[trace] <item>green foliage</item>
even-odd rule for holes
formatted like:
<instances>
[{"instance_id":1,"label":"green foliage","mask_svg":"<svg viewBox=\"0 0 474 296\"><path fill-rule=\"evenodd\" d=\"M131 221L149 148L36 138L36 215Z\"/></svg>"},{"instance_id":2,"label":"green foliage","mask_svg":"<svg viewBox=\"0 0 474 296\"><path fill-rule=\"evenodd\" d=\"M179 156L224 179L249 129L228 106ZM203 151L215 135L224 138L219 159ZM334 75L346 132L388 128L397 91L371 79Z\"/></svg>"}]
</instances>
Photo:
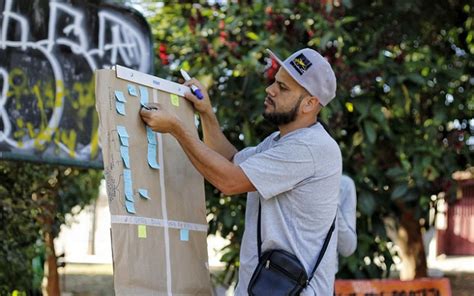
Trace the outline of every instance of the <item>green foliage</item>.
<instances>
[{"instance_id":1,"label":"green foliage","mask_svg":"<svg viewBox=\"0 0 474 296\"><path fill-rule=\"evenodd\" d=\"M2 242L0 249L0 294L4 295L16 289L22 291L32 291L39 288L37 280L34 284L32 279L38 276L33 268L33 259L43 254L42 234L46 231L51 231L57 237L60 225L65 222L65 215L71 212L73 207L78 206L82 208L97 196L99 183L102 177L101 171L25 163L19 163L0 161L0 216L3 226L0 230L0 235ZM47 221L52 221L51 226Z\"/></svg>"},{"instance_id":2,"label":"green foliage","mask_svg":"<svg viewBox=\"0 0 474 296\"><path fill-rule=\"evenodd\" d=\"M340 260L340 277L373 278L387 276L393 263L384 224L385 217L397 218L403 209L410 209L425 227L429 226L428 211L435 201L430 198L440 192L449 192L453 187L451 172L472 165L472 154L466 142L472 137L474 100L472 71L474 67L474 33L473 6L457 0L445 1L296 1L249 1L224 5L209 5L205 0L195 4L183 3L168 4L150 12L149 20L156 43L156 75L180 81L178 70L184 68L207 85L225 135L239 148L256 144L274 129L262 120L261 113L266 87L271 81L275 71L263 50L268 47L284 58L298 48L309 46L319 50L332 64L338 77L338 96L320 116L329 126L343 153L345 172L354 178L358 192L358 249L354 255ZM219 232L231 241L223 258L232 273L238 265L238 248L243 229L245 199L226 197L208 185L207 198L211 233Z\"/></svg>"}]
</instances>

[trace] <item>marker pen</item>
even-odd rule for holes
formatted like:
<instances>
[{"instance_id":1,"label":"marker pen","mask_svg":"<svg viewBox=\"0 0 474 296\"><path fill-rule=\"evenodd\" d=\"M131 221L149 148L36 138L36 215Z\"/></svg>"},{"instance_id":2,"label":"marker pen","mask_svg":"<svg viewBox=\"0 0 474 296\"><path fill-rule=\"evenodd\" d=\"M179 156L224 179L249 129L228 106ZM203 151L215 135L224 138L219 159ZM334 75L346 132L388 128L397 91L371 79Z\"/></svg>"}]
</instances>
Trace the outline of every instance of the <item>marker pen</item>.
<instances>
[{"instance_id":1,"label":"marker pen","mask_svg":"<svg viewBox=\"0 0 474 296\"><path fill-rule=\"evenodd\" d=\"M143 108L150 111L159 110L155 107L150 107L146 105L142 106L142 108Z\"/></svg>"},{"instance_id":2,"label":"marker pen","mask_svg":"<svg viewBox=\"0 0 474 296\"><path fill-rule=\"evenodd\" d=\"M194 85L191 85L191 89L192 91L200 101L201 100L204 98L202 94L200 89ZM191 79L191 78L187 72L185 70L181 69L180 70L181 74L186 81L192 80Z\"/></svg>"}]
</instances>

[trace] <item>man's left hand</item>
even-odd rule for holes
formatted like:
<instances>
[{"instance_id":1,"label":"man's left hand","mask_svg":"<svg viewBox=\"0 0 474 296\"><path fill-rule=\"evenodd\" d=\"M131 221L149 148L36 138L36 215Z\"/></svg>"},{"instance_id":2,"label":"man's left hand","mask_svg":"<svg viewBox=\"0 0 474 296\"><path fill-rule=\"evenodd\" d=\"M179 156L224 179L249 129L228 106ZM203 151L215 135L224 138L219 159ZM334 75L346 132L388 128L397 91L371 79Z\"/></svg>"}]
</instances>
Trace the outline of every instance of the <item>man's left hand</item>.
<instances>
[{"instance_id":1,"label":"man's left hand","mask_svg":"<svg viewBox=\"0 0 474 296\"><path fill-rule=\"evenodd\" d=\"M176 115L172 114L163 108L160 104L154 103L149 103L146 108L142 107L140 111L140 115L145 124L149 126L153 131L163 133L174 133L179 126L180 120Z\"/></svg>"}]
</instances>

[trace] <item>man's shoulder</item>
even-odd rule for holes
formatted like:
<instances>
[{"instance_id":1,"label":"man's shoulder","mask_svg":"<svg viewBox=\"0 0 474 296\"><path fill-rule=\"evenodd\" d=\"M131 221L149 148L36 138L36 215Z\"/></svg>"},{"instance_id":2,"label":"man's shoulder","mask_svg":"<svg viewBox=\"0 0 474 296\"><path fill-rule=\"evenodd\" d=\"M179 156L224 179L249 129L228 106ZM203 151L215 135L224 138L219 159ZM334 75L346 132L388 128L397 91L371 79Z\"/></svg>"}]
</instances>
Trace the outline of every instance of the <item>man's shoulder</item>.
<instances>
[{"instance_id":1,"label":"man's shoulder","mask_svg":"<svg viewBox=\"0 0 474 296\"><path fill-rule=\"evenodd\" d=\"M318 124L310 128L306 129L297 137L294 139L298 142L307 145L310 149L320 151L320 152L340 154L340 150L339 146L335 140L331 137L321 125Z\"/></svg>"}]
</instances>

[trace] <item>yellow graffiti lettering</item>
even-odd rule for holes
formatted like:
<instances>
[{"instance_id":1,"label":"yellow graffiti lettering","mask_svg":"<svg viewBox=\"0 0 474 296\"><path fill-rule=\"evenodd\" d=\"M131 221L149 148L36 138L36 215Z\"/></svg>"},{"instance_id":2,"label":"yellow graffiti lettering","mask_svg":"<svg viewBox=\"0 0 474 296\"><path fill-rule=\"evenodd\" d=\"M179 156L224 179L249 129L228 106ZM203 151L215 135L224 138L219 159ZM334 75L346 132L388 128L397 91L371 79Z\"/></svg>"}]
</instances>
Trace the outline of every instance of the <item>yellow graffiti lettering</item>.
<instances>
[{"instance_id":1,"label":"yellow graffiti lettering","mask_svg":"<svg viewBox=\"0 0 474 296\"><path fill-rule=\"evenodd\" d=\"M23 128L24 126L24 122L22 118L17 118L16 121L16 123L19 128Z\"/></svg>"},{"instance_id":2,"label":"yellow graffiti lettering","mask_svg":"<svg viewBox=\"0 0 474 296\"><path fill-rule=\"evenodd\" d=\"M18 130L13 133L15 138L21 138L25 136L25 132L22 130Z\"/></svg>"},{"instance_id":3,"label":"yellow graffiti lettering","mask_svg":"<svg viewBox=\"0 0 474 296\"><path fill-rule=\"evenodd\" d=\"M56 80L56 95L55 104L55 108L59 108L63 106L64 88L64 86L63 81L60 80Z\"/></svg>"},{"instance_id":4,"label":"yellow graffiti lettering","mask_svg":"<svg viewBox=\"0 0 474 296\"><path fill-rule=\"evenodd\" d=\"M73 104L73 108L77 110L79 118L85 118L95 104L95 97L94 93L95 89L93 80L89 81L91 82L85 83L79 83L77 82L73 84L72 91L76 94L77 100Z\"/></svg>"},{"instance_id":5,"label":"yellow graffiti lettering","mask_svg":"<svg viewBox=\"0 0 474 296\"><path fill-rule=\"evenodd\" d=\"M40 132L34 141L34 144L35 148L39 149L43 149L44 146L50 142L53 134L54 134L54 130L51 128L49 127Z\"/></svg>"},{"instance_id":6,"label":"yellow graffiti lettering","mask_svg":"<svg viewBox=\"0 0 474 296\"><path fill-rule=\"evenodd\" d=\"M55 83L52 79L47 81L43 81L42 80L40 89L41 88L43 92L45 100L45 108L46 108L50 109L54 107L55 99L55 91L56 91L55 87Z\"/></svg>"},{"instance_id":7,"label":"yellow graffiti lettering","mask_svg":"<svg viewBox=\"0 0 474 296\"><path fill-rule=\"evenodd\" d=\"M89 143L81 141L81 146L90 144L90 159L96 159L99 152L98 119L94 109L95 103L95 82L93 77L88 81L72 83L72 86L65 87L64 81L60 80L35 78L31 81L29 69L17 67L10 70L9 76L9 90L7 94L9 100L13 100L13 109L21 115L11 119L15 126L11 136L16 141L18 147L25 147L25 143L30 143L33 139L33 147L38 150L45 150L53 139L55 144L54 151L58 154L64 150L68 152L70 157L75 157L79 139L86 139L84 133L90 134ZM52 129L48 126L55 108L61 108L66 106L71 107L74 112L68 114L68 118L63 117L68 113L63 113L60 127ZM62 128L63 121L74 124L66 129Z\"/></svg>"},{"instance_id":8,"label":"yellow graffiti lettering","mask_svg":"<svg viewBox=\"0 0 474 296\"><path fill-rule=\"evenodd\" d=\"M37 99L37 106L40 112L40 118L41 122L40 129L44 129L47 125L47 117L45 111L44 103L43 100L38 84L37 84L33 87L33 91Z\"/></svg>"},{"instance_id":9,"label":"yellow graffiti lettering","mask_svg":"<svg viewBox=\"0 0 474 296\"><path fill-rule=\"evenodd\" d=\"M34 138L36 135L36 133L32 124L33 123L27 122L26 126L28 131L28 134L30 138Z\"/></svg>"},{"instance_id":10,"label":"yellow graffiti lettering","mask_svg":"<svg viewBox=\"0 0 474 296\"><path fill-rule=\"evenodd\" d=\"M62 131L61 134L61 142L65 144L69 151L69 156L71 157L75 157L75 151L77 136L76 132L73 130L69 130L71 131Z\"/></svg>"}]
</instances>

